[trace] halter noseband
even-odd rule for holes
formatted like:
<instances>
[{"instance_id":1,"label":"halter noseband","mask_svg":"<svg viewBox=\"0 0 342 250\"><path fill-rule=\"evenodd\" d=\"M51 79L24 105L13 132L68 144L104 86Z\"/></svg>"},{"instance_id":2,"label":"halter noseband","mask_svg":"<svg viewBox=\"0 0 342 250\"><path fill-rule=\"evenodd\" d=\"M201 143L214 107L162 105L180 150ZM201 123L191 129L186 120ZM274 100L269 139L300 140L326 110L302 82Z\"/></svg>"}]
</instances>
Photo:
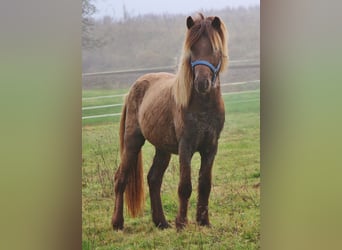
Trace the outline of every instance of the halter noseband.
<instances>
[{"instance_id":1,"label":"halter noseband","mask_svg":"<svg viewBox=\"0 0 342 250\"><path fill-rule=\"evenodd\" d=\"M212 79L212 85L214 85L219 71L221 65L221 61L220 60L217 66L218 67L215 67L210 63L208 61L202 60L198 60L191 62L192 71L193 69L194 71L194 67L198 65L203 65L209 67L213 74Z\"/></svg>"}]
</instances>

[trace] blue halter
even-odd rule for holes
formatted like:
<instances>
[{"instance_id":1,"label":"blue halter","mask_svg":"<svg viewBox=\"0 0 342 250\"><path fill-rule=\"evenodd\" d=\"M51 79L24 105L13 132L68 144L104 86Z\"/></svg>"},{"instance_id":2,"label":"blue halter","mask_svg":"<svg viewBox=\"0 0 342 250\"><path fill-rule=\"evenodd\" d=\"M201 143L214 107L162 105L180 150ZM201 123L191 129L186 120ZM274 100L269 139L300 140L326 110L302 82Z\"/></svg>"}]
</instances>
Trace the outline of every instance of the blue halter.
<instances>
[{"instance_id":1,"label":"blue halter","mask_svg":"<svg viewBox=\"0 0 342 250\"><path fill-rule=\"evenodd\" d=\"M221 65L221 61L220 60L217 66L218 67L215 67L210 63L208 61L202 60L198 60L191 62L192 71L193 69L194 71L194 67L198 65L203 65L209 67L213 74L212 79L212 85L214 85L219 71Z\"/></svg>"}]
</instances>

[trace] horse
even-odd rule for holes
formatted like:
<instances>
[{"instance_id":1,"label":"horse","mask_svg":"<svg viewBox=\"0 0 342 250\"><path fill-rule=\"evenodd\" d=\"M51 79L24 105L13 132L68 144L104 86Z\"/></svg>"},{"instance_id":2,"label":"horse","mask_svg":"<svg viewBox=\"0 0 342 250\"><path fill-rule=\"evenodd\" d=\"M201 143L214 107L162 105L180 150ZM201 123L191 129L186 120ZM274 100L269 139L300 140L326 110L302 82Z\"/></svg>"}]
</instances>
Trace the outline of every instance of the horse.
<instances>
[{"instance_id":1,"label":"horse","mask_svg":"<svg viewBox=\"0 0 342 250\"><path fill-rule=\"evenodd\" d=\"M114 176L114 210L111 223L114 230L122 230L124 226L123 210L124 196L129 214L133 217L140 215L144 207L145 200L141 149L147 139L155 148L155 153L152 165L147 176L151 205L152 219L156 227L163 229L171 227L165 218L160 193L163 176L168 165L172 154L179 154L180 178L178 187L179 207L175 222L177 230L183 229L188 223L187 214L189 198L192 192L191 173L191 160L194 153L199 152L201 159L199 174L196 219L197 223L202 226L210 226L208 211L208 203L212 182L212 167L218 147L218 140L225 121L225 109L220 88L220 79L219 75L228 65L227 29L222 20L216 16L205 17L201 12L196 17L188 16L186 20L186 31L182 54L178 69L176 74L164 73L149 73L139 77L131 87L125 99L120 122L120 150L121 162Z\"/></svg>"}]
</instances>

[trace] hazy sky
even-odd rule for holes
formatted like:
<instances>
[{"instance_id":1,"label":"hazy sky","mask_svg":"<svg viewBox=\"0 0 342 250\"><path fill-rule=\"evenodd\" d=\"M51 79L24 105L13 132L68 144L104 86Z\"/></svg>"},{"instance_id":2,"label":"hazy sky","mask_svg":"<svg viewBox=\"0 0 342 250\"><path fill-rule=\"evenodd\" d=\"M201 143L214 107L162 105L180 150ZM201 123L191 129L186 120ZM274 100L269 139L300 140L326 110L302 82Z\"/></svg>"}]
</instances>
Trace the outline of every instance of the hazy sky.
<instances>
[{"instance_id":1,"label":"hazy sky","mask_svg":"<svg viewBox=\"0 0 342 250\"><path fill-rule=\"evenodd\" d=\"M228 6L235 7L241 6L260 5L260 0L169 0L165 1L159 0L94 0L93 2L97 8L97 12L93 17L101 17L105 15L111 16L116 19L121 19L123 16L123 8L124 4L128 13L133 16L150 13L157 14L169 13L170 14L190 14L197 11L202 10L221 9Z\"/></svg>"}]
</instances>

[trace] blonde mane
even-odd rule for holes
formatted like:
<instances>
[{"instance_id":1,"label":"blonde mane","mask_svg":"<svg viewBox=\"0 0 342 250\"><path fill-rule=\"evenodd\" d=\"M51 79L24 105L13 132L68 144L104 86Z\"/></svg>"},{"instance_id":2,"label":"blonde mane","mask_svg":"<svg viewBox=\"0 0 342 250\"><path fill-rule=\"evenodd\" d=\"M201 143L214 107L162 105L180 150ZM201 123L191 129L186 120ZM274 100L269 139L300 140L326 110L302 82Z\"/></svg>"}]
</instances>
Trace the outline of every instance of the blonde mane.
<instances>
[{"instance_id":1,"label":"blonde mane","mask_svg":"<svg viewBox=\"0 0 342 250\"><path fill-rule=\"evenodd\" d=\"M214 51L219 51L221 55L221 65L219 73L225 70L228 65L228 58L227 35L227 30L225 24L220 20L220 30L215 30L211 24L215 17L209 17L205 18L200 12L194 20L194 24L192 28L186 30L186 36L183 47L183 52L181 56L173 92L176 104L182 107L187 107L191 96L192 86L192 71L190 63L191 57L190 59L191 48L196 41L205 33L207 34L213 47Z\"/></svg>"}]
</instances>

